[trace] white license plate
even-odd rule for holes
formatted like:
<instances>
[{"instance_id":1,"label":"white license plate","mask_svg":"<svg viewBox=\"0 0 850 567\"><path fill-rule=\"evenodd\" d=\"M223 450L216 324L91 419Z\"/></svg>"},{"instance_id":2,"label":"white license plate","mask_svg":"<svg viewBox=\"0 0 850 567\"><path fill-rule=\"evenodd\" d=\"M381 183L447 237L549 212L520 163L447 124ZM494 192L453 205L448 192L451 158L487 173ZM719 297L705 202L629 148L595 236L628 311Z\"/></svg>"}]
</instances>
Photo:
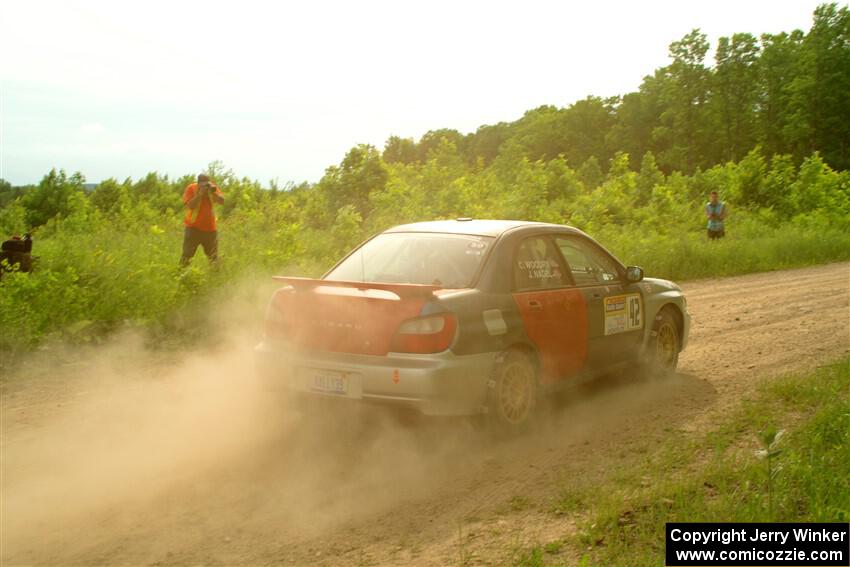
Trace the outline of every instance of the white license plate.
<instances>
[{"instance_id":1,"label":"white license plate","mask_svg":"<svg viewBox=\"0 0 850 567\"><path fill-rule=\"evenodd\" d=\"M349 381L347 375L338 372L326 371L314 371L312 375L312 380L310 384L310 390L318 392L336 395L347 395L349 390Z\"/></svg>"}]
</instances>

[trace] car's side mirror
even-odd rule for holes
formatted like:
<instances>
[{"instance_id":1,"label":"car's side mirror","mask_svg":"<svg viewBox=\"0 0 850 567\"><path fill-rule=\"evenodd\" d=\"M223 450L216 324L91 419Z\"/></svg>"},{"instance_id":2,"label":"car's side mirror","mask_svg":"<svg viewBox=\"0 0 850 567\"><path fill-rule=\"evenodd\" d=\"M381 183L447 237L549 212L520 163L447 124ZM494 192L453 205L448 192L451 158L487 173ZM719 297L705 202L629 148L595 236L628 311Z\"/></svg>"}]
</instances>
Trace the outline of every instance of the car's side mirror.
<instances>
[{"instance_id":1,"label":"car's side mirror","mask_svg":"<svg viewBox=\"0 0 850 567\"><path fill-rule=\"evenodd\" d=\"M644 272L642 268L637 266L630 266L626 268L626 280L631 283L636 283L642 281L644 278Z\"/></svg>"}]
</instances>

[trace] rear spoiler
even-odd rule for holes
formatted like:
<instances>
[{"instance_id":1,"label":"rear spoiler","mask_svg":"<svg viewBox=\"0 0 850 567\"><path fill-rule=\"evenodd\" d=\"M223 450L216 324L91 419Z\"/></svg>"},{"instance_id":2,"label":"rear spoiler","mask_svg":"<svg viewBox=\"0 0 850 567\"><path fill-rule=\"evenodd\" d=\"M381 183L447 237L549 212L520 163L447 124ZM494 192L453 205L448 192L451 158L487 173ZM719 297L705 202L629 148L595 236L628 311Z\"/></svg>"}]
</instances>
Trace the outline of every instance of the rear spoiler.
<instances>
[{"instance_id":1,"label":"rear spoiler","mask_svg":"<svg viewBox=\"0 0 850 567\"><path fill-rule=\"evenodd\" d=\"M435 290L442 289L440 286L419 284L395 283L361 282L333 280L327 280L297 277L273 276L274 280L281 281L293 287L296 292L310 292L319 287L333 287L354 288L362 291L371 290L378 290L391 292L401 299L423 299L432 297Z\"/></svg>"}]
</instances>

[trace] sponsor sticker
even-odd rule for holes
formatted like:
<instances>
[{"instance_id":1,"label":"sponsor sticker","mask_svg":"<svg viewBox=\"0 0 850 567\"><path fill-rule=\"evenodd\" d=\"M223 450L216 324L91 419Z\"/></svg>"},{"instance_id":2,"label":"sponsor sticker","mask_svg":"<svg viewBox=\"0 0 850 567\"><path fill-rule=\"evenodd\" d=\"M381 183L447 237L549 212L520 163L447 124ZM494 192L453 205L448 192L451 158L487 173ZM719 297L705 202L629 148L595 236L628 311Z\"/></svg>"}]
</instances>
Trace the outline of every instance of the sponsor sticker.
<instances>
[{"instance_id":1,"label":"sponsor sticker","mask_svg":"<svg viewBox=\"0 0 850 567\"><path fill-rule=\"evenodd\" d=\"M476 240L469 243L465 252L465 254L478 256L482 255L486 248L487 244L481 241Z\"/></svg>"},{"instance_id":2,"label":"sponsor sticker","mask_svg":"<svg viewBox=\"0 0 850 567\"><path fill-rule=\"evenodd\" d=\"M482 317L488 332L492 336L497 336L507 334L507 325L502 315L501 309L490 309L482 312Z\"/></svg>"},{"instance_id":3,"label":"sponsor sticker","mask_svg":"<svg viewBox=\"0 0 850 567\"><path fill-rule=\"evenodd\" d=\"M608 335L630 331L643 328L643 308L640 294L627 294L604 298L604 334Z\"/></svg>"}]
</instances>

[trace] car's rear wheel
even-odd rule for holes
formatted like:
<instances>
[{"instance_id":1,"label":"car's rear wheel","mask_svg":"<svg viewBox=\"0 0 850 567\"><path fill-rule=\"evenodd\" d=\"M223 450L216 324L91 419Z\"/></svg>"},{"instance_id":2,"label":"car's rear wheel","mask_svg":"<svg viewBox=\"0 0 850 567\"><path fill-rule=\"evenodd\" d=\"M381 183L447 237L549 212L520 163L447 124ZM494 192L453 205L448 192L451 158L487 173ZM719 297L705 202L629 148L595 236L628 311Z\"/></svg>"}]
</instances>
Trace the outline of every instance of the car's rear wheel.
<instances>
[{"instance_id":1,"label":"car's rear wheel","mask_svg":"<svg viewBox=\"0 0 850 567\"><path fill-rule=\"evenodd\" d=\"M660 311L655 319L645 355L644 368L649 377L662 377L673 373L676 369L681 348L681 341L675 317L668 307Z\"/></svg>"},{"instance_id":2,"label":"car's rear wheel","mask_svg":"<svg viewBox=\"0 0 850 567\"><path fill-rule=\"evenodd\" d=\"M531 421L537 404L537 373L536 368L529 357L517 351L511 351L505 355L502 361L498 363L494 373L494 379L491 381L488 412L497 425L513 429L521 429Z\"/></svg>"}]
</instances>

